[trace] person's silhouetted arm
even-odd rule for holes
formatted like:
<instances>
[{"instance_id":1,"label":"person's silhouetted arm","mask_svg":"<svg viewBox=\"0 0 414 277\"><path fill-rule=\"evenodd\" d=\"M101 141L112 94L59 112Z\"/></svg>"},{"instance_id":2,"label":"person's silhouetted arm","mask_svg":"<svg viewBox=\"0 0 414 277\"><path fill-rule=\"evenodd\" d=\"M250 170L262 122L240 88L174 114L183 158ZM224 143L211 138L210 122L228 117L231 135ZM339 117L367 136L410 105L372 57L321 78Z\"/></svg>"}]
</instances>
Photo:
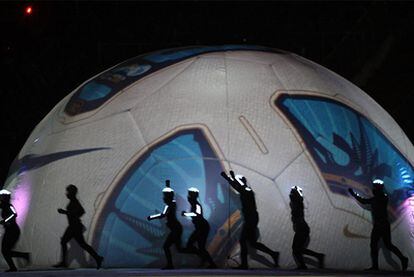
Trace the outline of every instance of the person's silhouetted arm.
<instances>
[{"instance_id":1,"label":"person's silhouetted arm","mask_svg":"<svg viewBox=\"0 0 414 277\"><path fill-rule=\"evenodd\" d=\"M68 204L67 210L59 208L57 211L61 214L64 214L70 217L75 217L80 218L84 213L85 215L85 211L80 203L76 200L72 200L69 205Z\"/></svg>"},{"instance_id":2,"label":"person's silhouetted arm","mask_svg":"<svg viewBox=\"0 0 414 277\"><path fill-rule=\"evenodd\" d=\"M225 180L226 178L226 181L230 183L232 180L225 172L221 172L220 174Z\"/></svg>"},{"instance_id":3,"label":"person's silhouetted arm","mask_svg":"<svg viewBox=\"0 0 414 277\"><path fill-rule=\"evenodd\" d=\"M234 189L238 192L241 192L242 190L242 186L236 180L235 175L233 171L230 171L230 176L228 176L225 172L221 172L221 176L227 180L228 182L232 187Z\"/></svg>"},{"instance_id":4,"label":"person's silhouetted arm","mask_svg":"<svg viewBox=\"0 0 414 277\"><path fill-rule=\"evenodd\" d=\"M196 206L196 211L194 212L190 212L182 211L182 216L193 218L195 217L202 216L202 210L200 205L198 203Z\"/></svg>"},{"instance_id":5,"label":"person's silhouetted arm","mask_svg":"<svg viewBox=\"0 0 414 277\"><path fill-rule=\"evenodd\" d=\"M348 190L352 197L353 196L359 203L364 204L370 204L372 202L372 198L364 198L360 196L351 188L348 189Z\"/></svg>"},{"instance_id":6,"label":"person's silhouetted arm","mask_svg":"<svg viewBox=\"0 0 414 277\"><path fill-rule=\"evenodd\" d=\"M167 204L164 208L163 212L161 213L156 214L148 216L147 219L149 221L156 219L158 219L162 218L166 216L169 210L169 206Z\"/></svg>"},{"instance_id":7,"label":"person's silhouetted arm","mask_svg":"<svg viewBox=\"0 0 414 277\"><path fill-rule=\"evenodd\" d=\"M6 224L12 219L16 217L17 217L17 213L15 209L12 205L10 205L10 209L12 213L11 215L10 215L6 218L0 221L0 224L4 224L2 225Z\"/></svg>"}]
</instances>

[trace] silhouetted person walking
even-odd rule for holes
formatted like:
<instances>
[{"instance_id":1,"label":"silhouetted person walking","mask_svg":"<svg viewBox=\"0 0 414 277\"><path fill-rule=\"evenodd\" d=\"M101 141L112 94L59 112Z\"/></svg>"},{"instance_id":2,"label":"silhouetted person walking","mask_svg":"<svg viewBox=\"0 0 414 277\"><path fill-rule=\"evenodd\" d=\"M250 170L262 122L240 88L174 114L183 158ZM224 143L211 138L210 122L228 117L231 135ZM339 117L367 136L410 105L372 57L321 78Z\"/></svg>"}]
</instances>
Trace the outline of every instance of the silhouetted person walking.
<instances>
[{"instance_id":1,"label":"silhouetted person walking","mask_svg":"<svg viewBox=\"0 0 414 277\"><path fill-rule=\"evenodd\" d=\"M258 236L258 227L259 218L257 210L254 192L247 184L247 180L244 176L240 175L235 176L234 172L230 170L230 177L225 172L221 172L221 176L226 179L231 186L239 193L242 207L242 213L244 221L242 227L241 235L239 240L241 251L241 265L237 268L242 269L248 269L248 251L247 242L254 248L270 255L274 262L274 267L278 267L279 252L273 251L261 243L257 242Z\"/></svg>"},{"instance_id":2,"label":"silhouetted person walking","mask_svg":"<svg viewBox=\"0 0 414 277\"><path fill-rule=\"evenodd\" d=\"M24 258L29 264L30 258L30 254L25 252L12 251L17 242L19 238L20 234L20 230L16 222L17 213L14 207L10 202L11 194L8 190L2 189L4 190L0 190L0 204L2 220L1 219L0 223L4 228L4 233L2 241L2 253L9 267L9 269L5 271L8 272L18 271L13 261L12 257Z\"/></svg>"},{"instance_id":3,"label":"silhouetted person walking","mask_svg":"<svg viewBox=\"0 0 414 277\"><path fill-rule=\"evenodd\" d=\"M292 245L292 249L294 258L297 265L297 269L307 269L304 259L303 254L307 255L312 256L317 258L319 263L319 268L324 268L324 259L325 255L321 253L318 253L307 248L310 240L310 229L304 218L303 192L301 188L295 186L291 188L290 195L291 218L293 225L293 229L295 233Z\"/></svg>"},{"instance_id":4,"label":"silhouetted person walking","mask_svg":"<svg viewBox=\"0 0 414 277\"><path fill-rule=\"evenodd\" d=\"M408 265L408 258L404 256L401 252L396 246L392 244L391 239L391 235L390 224L388 220L387 206L388 204L388 197L384 190L384 183L381 179L377 179L372 182L373 187L372 191L374 196L371 198L362 198L350 188L349 189L350 194L360 203L370 205L373 219L373 228L371 234L371 242L370 242L372 266L367 270L378 270L378 241L382 238L385 246L400 259L402 266L402 270L405 271Z\"/></svg>"},{"instance_id":5,"label":"silhouetted person walking","mask_svg":"<svg viewBox=\"0 0 414 277\"><path fill-rule=\"evenodd\" d=\"M215 268L217 267L213 260L208 252L205 247L210 229L210 226L206 219L203 216L203 210L201 204L197 200L199 194L199 190L195 188L190 188L188 191L188 196L187 198L191 206L190 212L182 211L182 215L191 218L194 225L195 229L189 238L184 252L196 254L201 258L203 262L206 261L210 264L208 268ZM198 248L193 245L197 242Z\"/></svg>"},{"instance_id":6,"label":"silhouetted person walking","mask_svg":"<svg viewBox=\"0 0 414 277\"><path fill-rule=\"evenodd\" d=\"M158 214L152 215L147 217L147 221L148 220L160 219L166 217L167 219L166 225L170 229L170 233L168 234L167 238L164 243L163 247L167 261L167 265L162 269L174 269L170 247L174 244L179 252L182 252L181 244L182 226L177 219L176 214L176 202L174 199L174 190L170 186L170 181L166 179L166 188L162 189L163 195L163 199L165 206L163 212Z\"/></svg>"},{"instance_id":7,"label":"silhouetted person walking","mask_svg":"<svg viewBox=\"0 0 414 277\"><path fill-rule=\"evenodd\" d=\"M82 206L79 201L76 197L78 190L76 186L71 184L66 187L66 196L70 201L65 210L59 208L58 213L66 215L68 220L69 225L61 238L61 261L53 267L60 267L64 268L68 267L67 262L67 244L71 239L75 239L81 248L82 248L86 251L95 259L97 268L98 270L101 266L103 261L103 257L98 255L95 251L91 246L87 244L83 236L83 232L85 231L85 227L81 222L80 218L85 212Z\"/></svg>"}]
</instances>

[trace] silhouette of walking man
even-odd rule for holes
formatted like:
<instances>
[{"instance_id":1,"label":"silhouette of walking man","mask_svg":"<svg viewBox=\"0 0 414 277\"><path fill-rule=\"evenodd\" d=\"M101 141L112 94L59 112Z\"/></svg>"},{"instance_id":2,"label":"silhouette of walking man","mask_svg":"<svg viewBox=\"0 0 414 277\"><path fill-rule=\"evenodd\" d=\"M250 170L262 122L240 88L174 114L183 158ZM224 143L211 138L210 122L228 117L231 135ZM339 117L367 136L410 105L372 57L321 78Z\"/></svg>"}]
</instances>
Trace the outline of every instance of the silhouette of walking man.
<instances>
[{"instance_id":1,"label":"silhouette of walking man","mask_svg":"<svg viewBox=\"0 0 414 277\"><path fill-rule=\"evenodd\" d=\"M297 186L291 187L290 196L291 219L293 224L293 229L295 233L292 246L293 255L295 260L297 264L297 269L308 269L304 261L304 254L315 257L319 260L319 268L324 268L324 259L325 255L321 253L318 253L307 248L310 240L310 229L304 218L303 192L301 188Z\"/></svg>"},{"instance_id":2,"label":"silhouette of walking man","mask_svg":"<svg viewBox=\"0 0 414 277\"><path fill-rule=\"evenodd\" d=\"M80 218L85 212L82 206L76 196L78 191L77 186L71 184L66 187L66 197L70 200L68 206L67 204L66 210L59 208L58 213L66 215L68 220L69 225L61 238L61 261L57 264L53 266L59 268L64 268L68 267L67 262L67 244L71 239L75 239L81 248L88 252L95 260L97 269L101 267L103 261L103 257L98 255L95 251L91 246L87 244L83 236L83 233L85 229L84 225L81 222Z\"/></svg>"},{"instance_id":3,"label":"silhouette of walking man","mask_svg":"<svg viewBox=\"0 0 414 277\"><path fill-rule=\"evenodd\" d=\"M378 241L382 238L385 246L388 249L396 255L397 255L401 262L403 271L407 270L408 262L408 258L404 256L401 252L396 246L392 244L391 239L390 222L389 224L387 209L388 201L388 197L384 190L384 183L381 179L377 179L372 182L373 187L372 191L374 196L371 198L363 198L353 191L353 189L349 188L349 192L356 200L362 204L370 205L373 218L373 228L371 234L371 242L370 242L372 266L366 270L378 270Z\"/></svg>"},{"instance_id":4,"label":"silhouette of walking man","mask_svg":"<svg viewBox=\"0 0 414 277\"><path fill-rule=\"evenodd\" d=\"M152 215L147 217L147 221L148 220L160 219L166 217L168 222L166 224L170 231L164 243L163 247L167 261L167 265L163 269L174 269L170 247L174 244L179 252L182 252L181 243L181 237L183 229L181 223L177 220L176 213L176 202L174 198L174 190L170 186L170 181L166 179L166 188L162 189L163 195L163 199L165 206L163 212L158 214Z\"/></svg>"},{"instance_id":5,"label":"silhouette of walking man","mask_svg":"<svg viewBox=\"0 0 414 277\"><path fill-rule=\"evenodd\" d=\"M19 238L20 234L20 230L16 222L17 213L14 207L10 202L11 194L8 190L2 189L4 190L0 190L0 204L2 220L0 222L1 225L3 225L5 231L3 236L2 243L2 253L9 267L9 269L5 272L11 272L18 271L12 259L14 257L22 258L29 262L30 262L30 254L25 252L12 251L17 242Z\"/></svg>"},{"instance_id":6,"label":"silhouette of walking man","mask_svg":"<svg viewBox=\"0 0 414 277\"><path fill-rule=\"evenodd\" d=\"M206 219L203 216L203 210L201 204L196 200L199 196L199 190L196 188L189 188L188 191L188 196L187 198L191 206L190 212L182 211L182 216L190 217L194 225L195 229L189 238L184 252L196 254L203 260L201 262L208 261L209 265L208 268L215 268L217 267L213 260L208 252L205 247L210 229L210 226ZM197 241L198 250L194 245Z\"/></svg>"},{"instance_id":7,"label":"silhouette of walking man","mask_svg":"<svg viewBox=\"0 0 414 277\"><path fill-rule=\"evenodd\" d=\"M235 176L234 172L230 170L230 177L225 172L221 172L221 176L226 179L233 189L234 189L239 193L242 207L242 213L244 221L242 227L241 235L239 240L241 251L241 263L238 269L248 269L248 262L247 258L248 254L247 242L254 248L270 255L274 262L274 267L278 267L279 252L273 251L263 244L257 241L258 237L258 227L259 218L257 210L254 192L247 184L247 180L244 176L240 175Z\"/></svg>"}]
</instances>

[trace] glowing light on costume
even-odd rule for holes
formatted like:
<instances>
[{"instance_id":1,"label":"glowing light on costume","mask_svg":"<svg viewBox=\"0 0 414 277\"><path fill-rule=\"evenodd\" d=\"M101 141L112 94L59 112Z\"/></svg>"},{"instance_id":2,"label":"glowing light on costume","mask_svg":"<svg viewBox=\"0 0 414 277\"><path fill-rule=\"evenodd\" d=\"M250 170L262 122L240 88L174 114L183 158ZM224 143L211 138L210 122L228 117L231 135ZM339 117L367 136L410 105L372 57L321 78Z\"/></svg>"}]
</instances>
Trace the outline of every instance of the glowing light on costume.
<instances>
[{"instance_id":1,"label":"glowing light on costume","mask_svg":"<svg viewBox=\"0 0 414 277\"><path fill-rule=\"evenodd\" d=\"M184 216L189 217L195 217L198 215L196 213L190 212L186 212L185 211Z\"/></svg>"},{"instance_id":2,"label":"glowing light on costume","mask_svg":"<svg viewBox=\"0 0 414 277\"><path fill-rule=\"evenodd\" d=\"M0 191L0 195L9 195L12 193L10 191L3 189L1 190Z\"/></svg>"},{"instance_id":3,"label":"glowing light on costume","mask_svg":"<svg viewBox=\"0 0 414 277\"><path fill-rule=\"evenodd\" d=\"M373 182L373 184L378 184L383 185L384 183L385 182L380 179L375 179Z\"/></svg>"},{"instance_id":4,"label":"glowing light on costume","mask_svg":"<svg viewBox=\"0 0 414 277\"><path fill-rule=\"evenodd\" d=\"M244 177L243 175L239 175L239 174L235 176L236 181L242 186L246 186L245 185L242 180Z\"/></svg>"},{"instance_id":5,"label":"glowing light on costume","mask_svg":"<svg viewBox=\"0 0 414 277\"><path fill-rule=\"evenodd\" d=\"M303 196L303 189L301 187L297 186L293 186L292 188L291 186L291 189L296 190L302 198Z\"/></svg>"},{"instance_id":6,"label":"glowing light on costume","mask_svg":"<svg viewBox=\"0 0 414 277\"><path fill-rule=\"evenodd\" d=\"M9 207L11 208L12 214L13 215L11 215L7 218L3 221L6 222L7 222L11 219L16 216L17 212L16 214L16 211L13 206Z\"/></svg>"},{"instance_id":7,"label":"glowing light on costume","mask_svg":"<svg viewBox=\"0 0 414 277\"><path fill-rule=\"evenodd\" d=\"M174 190L168 187L165 188L161 191L164 193L169 193L174 192Z\"/></svg>"},{"instance_id":8,"label":"glowing light on costume","mask_svg":"<svg viewBox=\"0 0 414 277\"><path fill-rule=\"evenodd\" d=\"M199 193L199 190L197 188L193 187L192 187L187 190L190 192L194 192Z\"/></svg>"}]
</instances>

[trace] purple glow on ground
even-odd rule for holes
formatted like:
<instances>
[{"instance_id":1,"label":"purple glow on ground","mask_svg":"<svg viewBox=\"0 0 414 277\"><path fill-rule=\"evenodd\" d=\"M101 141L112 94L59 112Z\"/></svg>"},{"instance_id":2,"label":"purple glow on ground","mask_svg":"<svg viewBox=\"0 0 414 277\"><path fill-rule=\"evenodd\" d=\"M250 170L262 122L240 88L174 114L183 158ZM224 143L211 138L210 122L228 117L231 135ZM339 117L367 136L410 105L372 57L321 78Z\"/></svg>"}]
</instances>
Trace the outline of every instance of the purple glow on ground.
<instances>
[{"instance_id":1,"label":"purple glow on ground","mask_svg":"<svg viewBox=\"0 0 414 277\"><path fill-rule=\"evenodd\" d=\"M17 185L14 189L12 193L12 198L11 203L15 208L17 212L17 223L22 229L29 209L31 197L31 183L28 176L24 172L20 174L19 173Z\"/></svg>"}]
</instances>

